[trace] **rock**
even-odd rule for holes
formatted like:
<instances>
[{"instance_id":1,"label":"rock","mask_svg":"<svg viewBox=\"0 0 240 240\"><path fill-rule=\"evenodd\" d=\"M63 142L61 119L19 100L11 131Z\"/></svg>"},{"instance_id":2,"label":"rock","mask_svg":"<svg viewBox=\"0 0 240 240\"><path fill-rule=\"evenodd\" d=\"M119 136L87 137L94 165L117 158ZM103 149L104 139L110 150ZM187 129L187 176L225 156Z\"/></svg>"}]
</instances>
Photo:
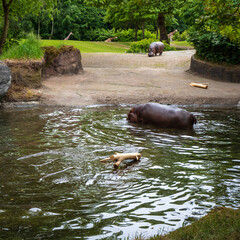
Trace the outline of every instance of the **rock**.
<instances>
[{"instance_id":1,"label":"rock","mask_svg":"<svg viewBox=\"0 0 240 240\"><path fill-rule=\"evenodd\" d=\"M7 59L3 61L5 62L5 64L11 69L12 77L12 83L19 86L31 88L37 88L41 87L42 73L43 63L43 59L39 60L23 60Z\"/></svg>"},{"instance_id":2,"label":"rock","mask_svg":"<svg viewBox=\"0 0 240 240\"><path fill-rule=\"evenodd\" d=\"M11 73L9 68L1 61L0 62L0 98L6 94L11 83Z\"/></svg>"},{"instance_id":3,"label":"rock","mask_svg":"<svg viewBox=\"0 0 240 240\"><path fill-rule=\"evenodd\" d=\"M43 69L43 73L44 77L54 76L57 75L76 74L83 70L81 62L81 55L80 51L72 46L62 46L62 47L58 49L52 46L48 47L45 47L45 52L44 56L45 64Z\"/></svg>"}]
</instances>

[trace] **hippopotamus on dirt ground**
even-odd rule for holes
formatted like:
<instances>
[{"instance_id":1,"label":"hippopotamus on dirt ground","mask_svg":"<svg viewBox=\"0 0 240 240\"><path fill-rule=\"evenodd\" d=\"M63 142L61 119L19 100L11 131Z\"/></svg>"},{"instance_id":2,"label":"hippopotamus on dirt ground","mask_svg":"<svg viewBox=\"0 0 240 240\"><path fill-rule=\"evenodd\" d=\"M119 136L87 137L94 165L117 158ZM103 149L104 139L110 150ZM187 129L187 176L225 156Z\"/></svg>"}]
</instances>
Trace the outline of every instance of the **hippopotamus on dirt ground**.
<instances>
[{"instance_id":1,"label":"hippopotamus on dirt ground","mask_svg":"<svg viewBox=\"0 0 240 240\"><path fill-rule=\"evenodd\" d=\"M162 55L162 53L164 49L164 44L161 42L154 42L150 44L148 51L148 56L151 57L158 55L156 54L159 53L159 55Z\"/></svg>"},{"instance_id":2,"label":"hippopotamus on dirt ground","mask_svg":"<svg viewBox=\"0 0 240 240\"><path fill-rule=\"evenodd\" d=\"M132 108L128 114L127 119L129 122L136 123L151 124L159 127L166 128L190 129L194 128L193 127L193 124L196 124L197 120L193 114L185 110L172 106L159 104L157 103L145 103L147 104L143 104L137 105L138 106Z\"/></svg>"}]
</instances>

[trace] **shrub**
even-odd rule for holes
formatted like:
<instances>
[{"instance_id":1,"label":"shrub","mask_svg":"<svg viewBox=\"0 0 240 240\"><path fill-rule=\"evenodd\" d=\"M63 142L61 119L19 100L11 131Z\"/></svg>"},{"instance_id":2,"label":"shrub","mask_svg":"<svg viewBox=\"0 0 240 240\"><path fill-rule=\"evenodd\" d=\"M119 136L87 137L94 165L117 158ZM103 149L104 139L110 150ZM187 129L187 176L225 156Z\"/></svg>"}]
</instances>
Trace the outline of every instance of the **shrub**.
<instances>
[{"instance_id":1,"label":"shrub","mask_svg":"<svg viewBox=\"0 0 240 240\"><path fill-rule=\"evenodd\" d=\"M224 37L219 34L211 32L207 32L202 34L198 32L194 31L189 34L189 39L193 44L193 45L196 50L196 52L197 56L204 60L216 62L219 62L231 64L240 64L240 46L235 43L231 42L230 41L227 37Z\"/></svg>"},{"instance_id":2,"label":"shrub","mask_svg":"<svg viewBox=\"0 0 240 240\"><path fill-rule=\"evenodd\" d=\"M115 31L113 29L109 30L107 29L100 28L93 30L89 30L86 34L86 36L87 40L92 41L103 41L111 37L117 36L115 35Z\"/></svg>"},{"instance_id":3,"label":"shrub","mask_svg":"<svg viewBox=\"0 0 240 240\"><path fill-rule=\"evenodd\" d=\"M131 53L144 53L148 52L149 45L153 42L156 42L160 40L154 39L146 39L136 42L132 42L130 45L130 49L126 52ZM170 45L164 42L164 51L168 51L175 50L177 49L173 47L170 47Z\"/></svg>"},{"instance_id":4,"label":"shrub","mask_svg":"<svg viewBox=\"0 0 240 240\"><path fill-rule=\"evenodd\" d=\"M116 35L118 37L118 41L123 42L130 42L134 41L134 38L135 34L133 29L130 29L126 30L122 30L117 32Z\"/></svg>"},{"instance_id":5,"label":"shrub","mask_svg":"<svg viewBox=\"0 0 240 240\"><path fill-rule=\"evenodd\" d=\"M151 43L152 42L156 41L158 40L150 39L146 39L136 42L132 42L130 45L130 49L126 52L133 53L144 53L148 51L149 46Z\"/></svg>"},{"instance_id":6,"label":"shrub","mask_svg":"<svg viewBox=\"0 0 240 240\"><path fill-rule=\"evenodd\" d=\"M186 41L188 38L188 33L185 29L185 31L181 33L180 32L176 32L173 37L173 40L176 41L176 40L179 41Z\"/></svg>"},{"instance_id":7,"label":"shrub","mask_svg":"<svg viewBox=\"0 0 240 240\"><path fill-rule=\"evenodd\" d=\"M41 49L40 44L40 40L38 40L36 36L32 33L31 33L29 34L28 34L26 39L21 41L19 44L20 45L15 45L10 48L2 54L1 59L39 59L43 57L43 52Z\"/></svg>"},{"instance_id":8,"label":"shrub","mask_svg":"<svg viewBox=\"0 0 240 240\"><path fill-rule=\"evenodd\" d=\"M118 37L118 41L123 42L131 42L135 41L135 30L131 29L127 29L129 30L122 30L117 32L116 35ZM147 30L144 31L145 35L145 39L152 39L156 37L156 34L154 34ZM138 41L142 40L142 30L138 30L137 35L137 39Z\"/></svg>"},{"instance_id":9,"label":"shrub","mask_svg":"<svg viewBox=\"0 0 240 240\"><path fill-rule=\"evenodd\" d=\"M163 41L164 45L164 51L176 51L176 48L175 47L171 47L167 42Z\"/></svg>"},{"instance_id":10,"label":"shrub","mask_svg":"<svg viewBox=\"0 0 240 240\"><path fill-rule=\"evenodd\" d=\"M7 51L9 49L14 45L18 45L19 44L19 40L14 38L10 36L6 39L6 40L4 44L4 46L3 51Z\"/></svg>"}]
</instances>

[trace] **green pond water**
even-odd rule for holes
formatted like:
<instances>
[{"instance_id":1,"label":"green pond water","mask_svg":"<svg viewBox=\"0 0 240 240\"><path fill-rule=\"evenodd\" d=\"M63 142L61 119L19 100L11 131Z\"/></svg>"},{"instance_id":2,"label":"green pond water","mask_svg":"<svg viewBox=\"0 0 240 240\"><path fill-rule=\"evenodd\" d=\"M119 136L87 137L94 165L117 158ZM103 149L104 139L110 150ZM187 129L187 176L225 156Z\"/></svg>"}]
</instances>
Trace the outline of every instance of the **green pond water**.
<instances>
[{"instance_id":1,"label":"green pond water","mask_svg":"<svg viewBox=\"0 0 240 240\"><path fill-rule=\"evenodd\" d=\"M205 215L216 206L224 206L232 208L240 208L240 109L187 109L196 115L198 122L193 131L169 129L161 129L149 126L130 124L126 121L126 115L131 106L90 106L85 108L24 108L0 110L0 239L130 239L140 234L145 237L153 236L158 233L167 233ZM114 169L113 163L101 163L100 160L110 156L116 152L140 152L142 157L140 162L125 161L119 169Z\"/></svg>"}]
</instances>

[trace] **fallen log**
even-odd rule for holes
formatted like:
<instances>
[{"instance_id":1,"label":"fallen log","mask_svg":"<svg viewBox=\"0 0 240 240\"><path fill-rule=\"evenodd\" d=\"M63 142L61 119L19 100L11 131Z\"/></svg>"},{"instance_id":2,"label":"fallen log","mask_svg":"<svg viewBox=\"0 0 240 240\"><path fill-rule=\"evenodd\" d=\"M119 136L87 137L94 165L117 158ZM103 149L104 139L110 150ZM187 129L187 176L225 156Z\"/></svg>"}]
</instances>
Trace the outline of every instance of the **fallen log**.
<instances>
[{"instance_id":1,"label":"fallen log","mask_svg":"<svg viewBox=\"0 0 240 240\"><path fill-rule=\"evenodd\" d=\"M112 155L108 158L107 158L99 161L104 162L111 160L112 161L116 161L116 163L114 163L114 167L118 167L121 163L123 161L127 159L133 159L139 161L141 157L141 154L139 153L117 153L113 155Z\"/></svg>"},{"instance_id":2,"label":"fallen log","mask_svg":"<svg viewBox=\"0 0 240 240\"><path fill-rule=\"evenodd\" d=\"M207 89L208 87L208 83L190 83L190 86L195 87L197 87Z\"/></svg>"}]
</instances>

